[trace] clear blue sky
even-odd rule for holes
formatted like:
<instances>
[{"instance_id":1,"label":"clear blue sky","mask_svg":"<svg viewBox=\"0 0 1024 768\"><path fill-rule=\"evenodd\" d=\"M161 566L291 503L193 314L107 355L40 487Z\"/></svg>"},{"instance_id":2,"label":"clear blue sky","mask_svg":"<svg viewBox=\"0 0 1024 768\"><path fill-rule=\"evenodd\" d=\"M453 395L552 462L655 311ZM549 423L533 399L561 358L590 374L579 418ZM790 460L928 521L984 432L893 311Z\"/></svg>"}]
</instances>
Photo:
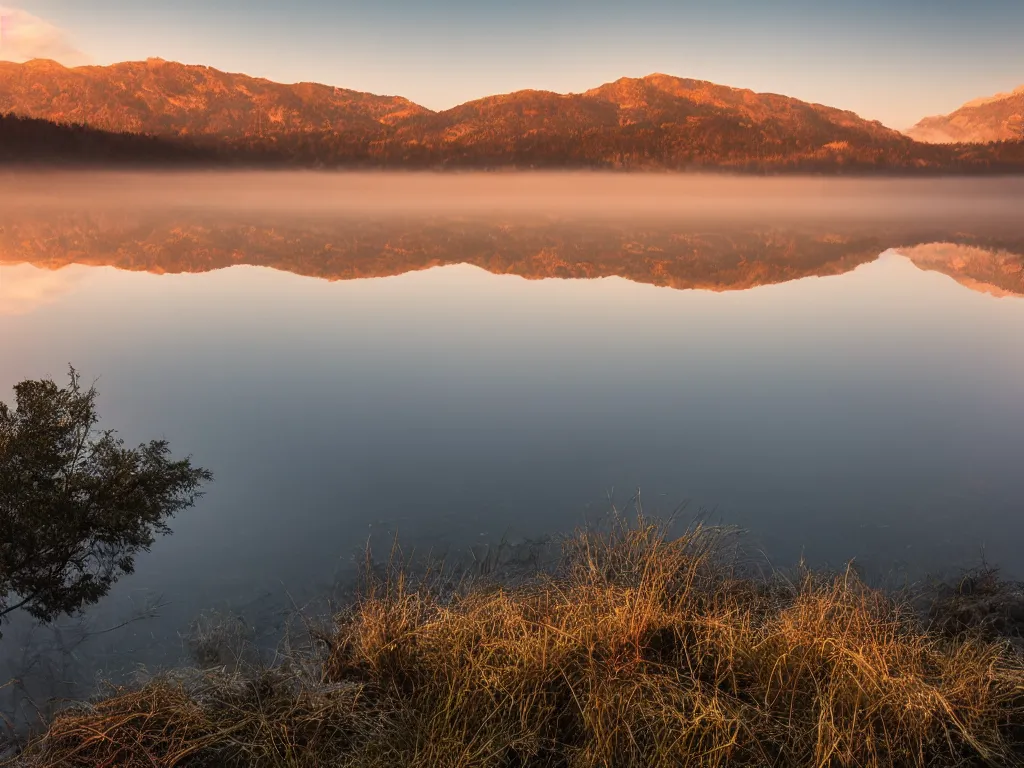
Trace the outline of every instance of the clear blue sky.
<instances>
[{"instance_id":1,"label":"clear blue sky","mask_svg":"<svg viewBox=\"0 0 1024 768\"><path fill-rule=\"evenodd\" d=\"M156 56L290 82L308 80L379 93L400 94L433 109L445 108L476 97L530 87L566 92L580 91L617 78L661 72L789 95L849 109L897 128L907 127L924 115L950 111L965 101L1024 85L1024 0L772 0L630 0L291 0L270 3L263 0L3 0L56 26L93 62L102 64Z\"/></svg>"}]
</instances>

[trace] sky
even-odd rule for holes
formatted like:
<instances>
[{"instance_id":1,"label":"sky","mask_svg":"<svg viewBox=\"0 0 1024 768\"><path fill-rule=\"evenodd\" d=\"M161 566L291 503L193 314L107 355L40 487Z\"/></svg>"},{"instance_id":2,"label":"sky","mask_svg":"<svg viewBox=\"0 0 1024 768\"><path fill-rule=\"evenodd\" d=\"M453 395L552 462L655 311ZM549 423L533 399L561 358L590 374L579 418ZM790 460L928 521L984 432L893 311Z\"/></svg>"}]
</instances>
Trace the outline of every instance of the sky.
<instances>
[{"instance_id":1,"label":"sky","mask_svg":"<svg viewBox=\"0 0 1024 768\"><path fill-rule=\"evenodd\" d=\"M156 57L289 82L312 81L381 94L401 95L432 109L444 109L481 96L530 88L576 93L625 76L638 77L657 72L786 95L848 109L896 128L907 128L926 115L947 113L967 101L1024 85L1024 0L714 0L630 0L291 0L287 3L256 0L17 0L2 8L5 24L0 59L54 58L66 64L103 64Z\"/></svg>"}]
</instances>

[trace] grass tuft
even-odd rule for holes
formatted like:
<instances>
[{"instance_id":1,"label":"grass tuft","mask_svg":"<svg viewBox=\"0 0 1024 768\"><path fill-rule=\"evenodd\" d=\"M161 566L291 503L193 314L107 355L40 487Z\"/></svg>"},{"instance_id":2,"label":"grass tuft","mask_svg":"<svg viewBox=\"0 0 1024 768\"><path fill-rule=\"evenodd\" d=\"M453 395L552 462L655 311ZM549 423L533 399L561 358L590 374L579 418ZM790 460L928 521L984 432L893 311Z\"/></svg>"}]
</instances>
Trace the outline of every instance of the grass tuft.
<instances>
[{"instance_id":1,"label":"grass tuft","mask_svg":"<svg viewBox=\"0 0 1024 768\"><path fill-rule=\"evenodd\" d=\"M271 668L216 669L164 677L135 690L117 690L95 704L64 710L20 758L28 768L119 766L373 766L602 768L635 766L940 767L1022 764L1017 738L1024 719L1024 665L1009 643L970 629L926 624L907 602L866 586L852 569L836 574L800 573L795 579L751 576L737 566L733 533L698 525L675 537L663 525L641 518L630 524L618 517L608 530L583 530L565 541L558 564L528 579L504 585L494 578L451 581L438 574L416 580L396 561L379 572L369 568L358 598L310 647Z\"/></svg>"}]
</instances>

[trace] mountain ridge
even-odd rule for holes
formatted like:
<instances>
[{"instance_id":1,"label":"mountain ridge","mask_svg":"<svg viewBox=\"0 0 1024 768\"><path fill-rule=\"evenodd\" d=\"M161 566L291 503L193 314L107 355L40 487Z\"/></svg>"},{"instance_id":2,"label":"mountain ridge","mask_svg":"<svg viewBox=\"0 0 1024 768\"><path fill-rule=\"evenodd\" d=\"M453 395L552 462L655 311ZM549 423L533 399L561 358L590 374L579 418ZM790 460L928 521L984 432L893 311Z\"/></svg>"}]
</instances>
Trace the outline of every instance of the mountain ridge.
<instances>
[{"instance_id":1,"label":"mountain ridge","mask_svg":"<svg viewBox=\"0 0 1024 768\"><path fill-rule=\"evenodd\" d=\"M143 61L67 68L51 60L38 59L20 64L0 61L0 112L60 122L79 123L104 130L159 135L212 135L222 138L234 138L253 133L271 132L278 127L293 130L314 130L323 126L325 120L344 130L374 128L380 123L428 110L400 96L382 96L316 83L284 84L239 73L230 73L202 65L189 65L153 58Z\"/></svg>"},{"instance_id":2,"label":"mountain ridge","mask_svg":"<svg viewBox=\"0 0 1024 768\"><path fill-rule=\"evenodd\" d=\"M917 141L940 144L949 143L986 143L1003 141L1024 140L1024 84L1012 91L974 99L967 102L949 114L925 117L903 133Z\"/></svg>"},{"instance_id":3,"label":"mountain ridge","mask_svg":"<svg viewBox=\"0 0 1024 768\"><path fill-rule=\"evenodd\" d=\"M700 86L688 89L692 93L715 91L742 95L748 97L770 98L800 103L846 115L887 130L893 131L879 121L862 118L853 111L821 103L804 101L776 92L761 92L746 88L724 85L709 81L672 75L662 72L655 72L639 77L625 76L582 91L562 92L530 88L487 95L442 109L430 109L401 96L370 93L324 83L304 80L287 83L245 73L228 71L201 64L186 64L157 57L150 57L143 60L133 60L104 65L87 64L68 67L52 59L38 58L19 63L0 60L0 73L24 68L55 73L63 72L89 74L166 67L209 72L216 75L284 88L316 87L379 99L401 102L423 114L445 114L468 104L523 95L533 94L560 97L602 97L613 88L640 83L649 83L656 86L666 83ZM674 94L681 95L678 87Z\"/></svg>"},{"instance_id":4,"label":"mountain ridge","mask_svg":"<svg viewBox=\"0 0 1024 768\"><path fill-rule=\"evenodd\" d=\"M286 84L238 73L154 58L102 66L90 65L67 68L51 60L34 60L21 64L0 61L0 110L34 118L81 123L106 130L162 134L213 133L223 137L260 131L252 122L262 113L268 118L264 131L323 128L323 120L294 120L299 107L335 122L331 127L345 129L367 125L367 117L389 126L421 118L440 118L449 122L465 112L523 102L545 102L550 106L583 106L593 116L609 118L611 109L624 111L615 122L625 126L649 121L653 117L677 117L682 106L694 115L732 108L748 118L770 119L772 110L797 107L829 117L843 117L842 127L863 124L895 137L900 135L875 121L863 120L851 112L770 93L764 94L705 81L654 73L638 79L625 77L576 94L527 89L482 97L442 110L430 110L400 96L383 96L309 81ZM214 96L223 100L220 110L231 112L248 107L248 114L208 116L217 106ZM624 91L632 92L629 102L622 99Z\"/></svg>"},{"instance_id":5,"label":"mountain ridge","mask_svg":"<svg viewBox=\"0 0 1024 768\"><path fill-rule=\"evenodd\" d=\"M1009 92L1003 92L990 96L977 98L963 104L962 107L975 107L982 106L1016 96L1024 93L1024 85L1021 85Z\"/></svg>"},{"instance_id":6,"label":"mountain ridge","mask_svg":"<svg viewBox=\"0 0 1024 768\"><path fill-rule=\"evenodd\" d=\"M48 59L18 64L0 61L0 112L112 132L150 135L166 139L187 139L224 162L319 167L490 168L584 168L691 170L712 169L773 172L984 171L1024 168L1024 149L949 151L919 143L897 131L844 109L657 72L641 78L624 77L575 94L530 89L488 96L436 112L400 96L385 96L316 83L281 84L262 78L153 58L143 61L66 68Z\"/></svg>"}]
</instances>

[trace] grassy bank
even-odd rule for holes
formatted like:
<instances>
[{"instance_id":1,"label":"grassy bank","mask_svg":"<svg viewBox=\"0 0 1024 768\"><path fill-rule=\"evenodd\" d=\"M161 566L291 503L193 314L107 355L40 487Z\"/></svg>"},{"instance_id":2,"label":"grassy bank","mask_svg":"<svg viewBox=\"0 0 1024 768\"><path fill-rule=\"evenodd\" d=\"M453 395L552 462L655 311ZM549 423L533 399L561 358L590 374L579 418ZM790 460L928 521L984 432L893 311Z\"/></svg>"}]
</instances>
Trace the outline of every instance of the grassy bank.
<instances>
[{"instance_id":1,"label":"grassy bank","mask_svg":"<svg viewBox=\"0 0 1024 768\"><path fill-rule=\"evenodd\" d=\"M365 581L357 601L304 649L273 665L183 672L64 711L19 760L25 766L424 766L911 766L1013 765L1021 762L1017 739L1024 733L1024 664L1009 643L966 624L962 593L945 600L958 611L931 623L905 601L867 587L852 572L759 577L736 567L727 531L699 527L669 538L662 527L642 521L567 538L556 566L516 582L477 579L454 584L442 577L410 578L397 566Z\"/></svg>"}]
</instances>

